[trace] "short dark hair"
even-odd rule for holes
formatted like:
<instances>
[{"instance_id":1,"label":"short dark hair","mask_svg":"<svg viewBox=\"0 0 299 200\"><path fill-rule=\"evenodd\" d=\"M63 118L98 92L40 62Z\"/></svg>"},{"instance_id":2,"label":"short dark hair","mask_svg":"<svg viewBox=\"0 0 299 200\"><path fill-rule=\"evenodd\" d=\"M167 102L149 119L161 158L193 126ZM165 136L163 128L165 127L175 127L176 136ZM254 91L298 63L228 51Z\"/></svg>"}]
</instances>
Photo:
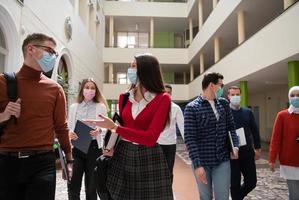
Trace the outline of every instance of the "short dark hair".
<instances>
[{"instance_id":1,"label":"short dark hair","mask_svg":"<svg viewBox=\"0 0 299 200\"><path fill-rule=\"evenodd\" d=\"M55 46L56 44L56 43L54 39L53 38L41 33L32 33L34 34L29 34L25 39L23 42L22 47L22 49L24 57L25 57L26 53L26 48L29 43L32 43L41 45L46 41L51 41Z\"/></svg>"},{"instance_id":2,"label":"short dark hair","mask_svg":"<svg viewBox=\"0 0 299 200\"><path fill-rule=\"evenodd\" d=\"M228 95L231 89L235 90L239 90L241 94L241 90L240 87L236 86L230 86L228 90Z\"/></svg>"},{"instance_id":3,"label":"short dark hair","mask_svg":"<svg viewBox=\"0 0 299 200\"><path fill-rule=\"evenodd\" d=\"M165 88L167 88L171 90L172 92L172 86L168 84L165 84Z\"/></svg>"},{"instance_id":4,"label":"short dark hair","mask_svg":"<svg viewBox=\"0 0 299 200\"><path fill-rule=\"evenodd\" d=\"M164 84L163 80L160 66L158 61L157 58L149 54L140 54L142 55L135 56L137 67L137 76L139 81L142 86L150 92L154 93L158 93L165 92ZM130 89L134 88L136 86L132 85Z\"/></svg>"},{"instance_id":5,"label":"short dark hair","mask_svg":"<svg viewBox=\"0 0 299 200\"><path fill-rule=\"evenodd\" d=\"M202 82L202 89L204 90L208 87L210 83L217 84L219 80L219 79L223 79L224 78L223 75L219 74L221 73L211 72L209 72L205 74L203 79Z\"/></svg>"}]
</instances>

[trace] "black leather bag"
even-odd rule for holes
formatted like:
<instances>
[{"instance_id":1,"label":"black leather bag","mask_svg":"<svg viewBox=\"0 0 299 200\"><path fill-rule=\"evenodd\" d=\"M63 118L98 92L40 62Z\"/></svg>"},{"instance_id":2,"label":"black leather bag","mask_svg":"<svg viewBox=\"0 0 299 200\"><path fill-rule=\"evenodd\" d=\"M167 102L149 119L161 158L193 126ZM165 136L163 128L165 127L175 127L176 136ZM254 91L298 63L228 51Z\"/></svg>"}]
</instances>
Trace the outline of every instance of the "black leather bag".
<instances>
[{"instance_id":1,"label":"black leather bag","mask_svg":"<svg viewBox=\"0 0 299 200\"><path fill-rule=\"evenodd\" d=\"M111 157L103 155L99 156L96 161L95 172L95 180L97 193L100 199L103 200L112 200L112 199L106 186L107 176L108 170L110 163Z\"/></svg>"},{"instance_id":2,"label":"black leather bag","mask_svg":"<svg viewBox=\"0 0 299 200\"><path fill-rule=\"evenodd\" d=\"M103 200L112 200L106 185L107 178L107 174L110 167L110 162L112 157L103 155L101 155L101 156L97 158L94 171L96 187L97 193L100 199ZM125 93L124 96L122 104L122 111L129 98L129 93ZM109 139L111 135L111 131L107 131L104 141L104 146L106 146ZM117 113L115 113L113 117L113 121L117 121L121 124L119 125L123 125L122 121ZM117 141L115 146L114 147L115 150L118 141Z\"/></svg>"}]
</instances>

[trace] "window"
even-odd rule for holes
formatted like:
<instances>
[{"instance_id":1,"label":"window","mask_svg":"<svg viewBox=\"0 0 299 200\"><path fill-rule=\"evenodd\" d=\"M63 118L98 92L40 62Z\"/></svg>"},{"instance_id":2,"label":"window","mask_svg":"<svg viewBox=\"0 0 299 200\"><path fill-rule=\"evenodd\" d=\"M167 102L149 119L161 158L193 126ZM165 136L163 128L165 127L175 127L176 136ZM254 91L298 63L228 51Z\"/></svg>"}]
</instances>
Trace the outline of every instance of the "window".
<instances>
[{"instance_id":1,"label":"window","mask_svg":"<svg viewBox=\"0 0 299 200\"><path fill-rule=\"evenodd\" d=\"M148 33L129 32L118 32L117 35L117 47L122 48L148 48L149 44Z\"/></svg>"},{"instance_id":2,"label":"window","mask_svg":"<svg viewBox=\"0 0 299 200\"><path fill-rule=\"evenodd\" d=\"M117 102L113 102L111 105L111 111L110 111L112 114L116 112L118 113L118 103Z\"/></svg>"},{"instance_id":3,"label":"window","mask_svg":"<svg viewBox=\"0 0 299 200\"><path fill-rule=\"evenodd\" d=\"M139 47L142 48L147 48L149 47L148 43L149 45L149 40L148 33L139 33Z\"/></svg>"},{"instance_id":4,"label":"window","mask_svg":"<svg viewBox=\"0 0 299 200\"><path fill-rule=\"evenodd\" d=\"M5 69L6 57L7 57L8 51L6 47L6 44L4 35L0 26L0 73L3 73Z\"/></svg>"},{"instance_id":5,"label":"window","mask_svg":"<svg viewBox=\"0 0 299 200\"><path fill-rule=\"evenodd\" d=\"M125 32L118 32L117 35L118 33L117 38L117 44L118 44L117 46L121 48L126 48L127 46L127 33Z\"/></svg>"},{"instance_id":6,"label":"window","mask_svg":"<svg viewBox=\"0 0 299 200\"><path fill-rule=\"evenodd\" d=\"M127 47L130 48L134 48L138 47L138 33L130 32L129 31L127 38Z\"/></svg>"},{"instance_id":7,"label":"window","mask_svg":"<svg viewBox=\"0 0 299 200\"><path fill-rule=\"evenodd\" d=\"M117 84L127 84L128 82L127 78L127 74L125 73L117 73Z\"/></svg>"}]
</instances>

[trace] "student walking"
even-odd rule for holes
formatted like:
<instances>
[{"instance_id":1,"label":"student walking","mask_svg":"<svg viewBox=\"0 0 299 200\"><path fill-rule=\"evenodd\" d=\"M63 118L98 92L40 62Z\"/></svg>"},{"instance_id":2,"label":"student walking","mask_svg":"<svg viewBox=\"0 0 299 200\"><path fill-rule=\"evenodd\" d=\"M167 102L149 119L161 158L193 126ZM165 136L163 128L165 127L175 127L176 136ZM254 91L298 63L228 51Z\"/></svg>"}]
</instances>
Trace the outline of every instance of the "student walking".
<instances>
[{"instance_id":1,"label":"student walking","mask_svg":"<svg viewBox=\"0 0 299 200\"><path fill-rule=\"evenodd\" d=\"M280 164L280 176L286 179L289 191L289 200L299 200L299 158L298 154L299 150L299 86L295 86L290 88L288 97L290 105L288 109L283 110L278 113L273 127L272 135L269 152L269 168L274 172L275 162L278 157Z\"/></svg>"},{"instance_id":2,"label":"student walking","mask_svg":"<svg viewBox=\"0 0 299 200\"><path fill-rule=\"evenodd\" d=\"M229 157L230 155L227 142L228 133L230 131L234 145L233 152L231 155L231 159L238 159L238 139L235 132L235 127L232 115L228 103L225 99L220 99L223 93L223 76L218 73L208 73L204 75L202 83L203 94L198 97L186 106L184 118L185 120L184 128L185 132L185 141L187 146L194 170L195 177L197 182L201 200L212 200L214 195L216 200L229 200L230 176L230 164Z\"/></svg>"},{"instance_id":3,"label":"student walking","mask_svg":"<svg viewBox=\"0 0 299 200\"><path fill-rule=\"evenodd\" d=\"M24 59L24 63L20 70L16 73L18 101L14 102L10 101L7 92L7 83L3 75L0 76L0 123L5 123L6 126L0 139L0 200L55 200L56 177L55 156L53 151L54 135L58 138L60 144L66 155L68 172L70 177L72 172L72 156L66 116L66 101L64 91L60 85L43 74L50 71L54 68L56 59L58 54L55 50L56 44L54 39L41 33L34 33L27 36L23 43L22 48Z\"/></svg>"},{"instance_id":4,"label":"student walking","mask_svg":"<svg viewBox=\"0 0 299 200\"><path fill-rule=\"evenodd\" d=\"M230 106L233 116L235 124L237 129L241 130L242 135L238 138L242 138L240 143L239 150L239 158L231 161L231 194L232 200L243 200L246 195L250 192L256 187L257 180L255 160L257 160L260 158L261 148L259 131L257 126L252 112L247 108L243 108L240 106L241 100L241 89L236 86L231 86L228 91L228 97L230 101ZM244 181L241 185L241 173L244 177Z\"/></svg>"},{"instance_id":5,"label":"student walking","mask_svg":"<svg viewBox=\"0 0 299 200\"><path fill-rule=\"evenodd\" d=\"M96 200L97 196L94 175L95 160L102 154L102 144L101 129L96 126L95 130L90 132L90 136L92 139L87 154L74 147L73 148L74 165L73 166L73 175L71 180L68 186L68 190L69 200L80 200L81 183L82 183L83 174L85 174L84 180L85 186L86 200ZM99 115L107 116L107 112L108 108L107 103L104 97L101 93L95 81L91 78L82 80L77 99L77 102L71 105L69 110L69 114L68 118L70 130L70 137L72 141L78 139L77 135L74 131L77 120L88 119L98 119Z\"/></svg>"},{"instance_id":6,"label":"student walking","mask_svg":"<svg viewBox=\"0 0 299 200\"><path fill-rule=\"evenodd\" d=\"M94 121L90 120L85 122L109 129L119 134L122 138L115 150L108 173L107 186L113 200L173 200L173 195L169 170L161 148L157 143L158 138L165 127L169 124L170 98L165 91L159 64L158 60L153 55L144 54L135 57L128 71L128 77L132 84L129 93L129 98L124 108L120 112L125 126L115 124L112 120L106 117L102 116L103 121ZM121 110L121 104L125 94L121 94L119 100L119 107Z\"/></svg>"},{"instance_id":7,"label":"student walking","mask_svg":"<svg viewBox=\"0 0 299 200\"><path fill-rule=\"evenodd\" d=\"M173 102L171 102L170 123L168 127L167 125L161 134L158 140L158 142L162 148L165 157L168 165L171 176L172 183L173 181L173 171L175 159L176 151L177 136L176 131L176 125L177 125L179 129L182 136L183 138L184 136L184 118L183 113L181 109L178 105ZM165 85L166 92L171 96L172 94L172 89L171 85Z\"/></svg>"}]
</instances>

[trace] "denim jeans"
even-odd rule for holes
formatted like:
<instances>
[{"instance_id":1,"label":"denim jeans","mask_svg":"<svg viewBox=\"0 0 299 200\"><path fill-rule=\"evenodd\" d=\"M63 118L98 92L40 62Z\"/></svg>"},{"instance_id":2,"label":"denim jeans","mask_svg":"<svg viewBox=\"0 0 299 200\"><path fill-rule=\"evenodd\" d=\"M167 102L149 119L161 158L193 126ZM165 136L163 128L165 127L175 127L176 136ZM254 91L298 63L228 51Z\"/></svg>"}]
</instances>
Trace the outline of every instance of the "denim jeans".
<instances>
[{"instance_id":1,"label":"denim jeans","mask_svg":"<svg viewBox=\"0 0 299 200\"><path fill-rule=\"evenodd\" d=\"M299 200L299 180L287 180L287 183L289 191L289 200Z\"/></svg>"},{"instance_id":2,"label":"denim jeans","mask_svg":"<svg viewBox=\"0 0 299 200\"><path fill-rule=\"evenodd\" d=\"M204 167L206 175L207 180L207 184L202 183L197 177L195 177L197 183L200 196L200 200L212 200L213 198L213 192L215 196L215 200L228 200L229 198L230 181L231 177L230 161L225 161L214 167Z\"/></svg>"},{"instance_id":3,"label":"denim jeans","mask_svg":"<svg viewBox=\"0 0 299 200\"><path fill-rule=\"evenodd\" d=\"M44 154L34 155L27 158L19 158L15 156L4 155L0 155L0 200L55 200L56 173L55 164L55 157L53 152L49 152Z\"/></svg>"}]
</instances>

